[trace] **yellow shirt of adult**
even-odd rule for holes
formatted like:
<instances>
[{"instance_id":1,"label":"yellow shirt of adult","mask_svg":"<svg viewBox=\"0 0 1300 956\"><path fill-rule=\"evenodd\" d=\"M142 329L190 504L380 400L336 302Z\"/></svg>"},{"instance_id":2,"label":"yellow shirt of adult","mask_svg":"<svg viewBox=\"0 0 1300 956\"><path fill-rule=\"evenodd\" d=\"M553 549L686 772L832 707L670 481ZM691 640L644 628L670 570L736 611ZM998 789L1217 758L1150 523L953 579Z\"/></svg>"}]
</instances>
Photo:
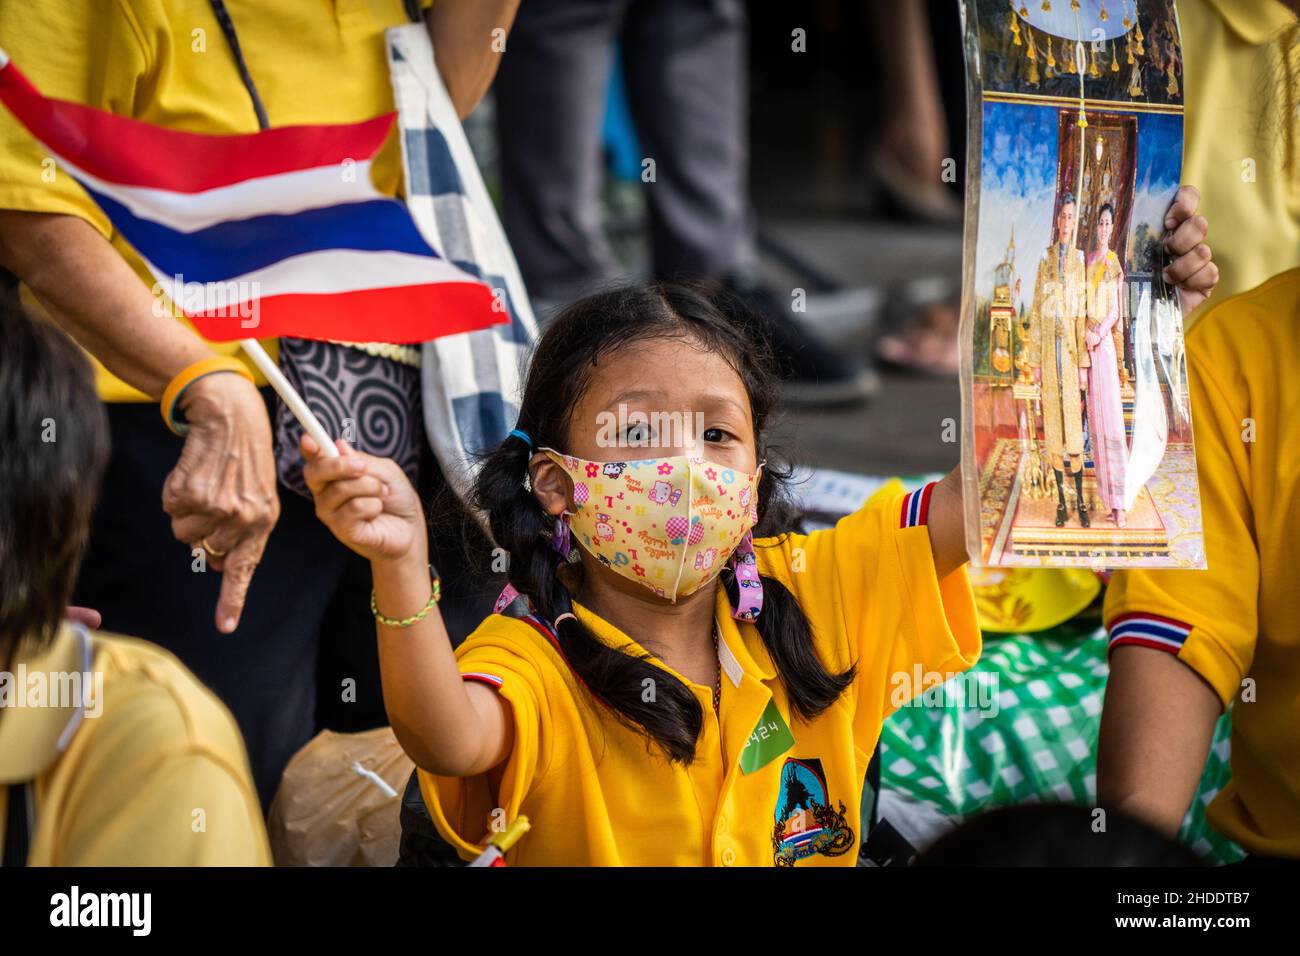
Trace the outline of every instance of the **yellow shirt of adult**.
<instances>
[{"instance_id":1,"label":"yellow shirt of adult","mask_svg":"<svg viewBox=\"0 0 1300 956\"><path fill-rule=\"evenodd\" d=\"M208 2L171 3L158 0L62 0L56 3L0 3L0 45L42 93L172 129L205 133L246 133L258 130L257 118L229 47ZM408 22L402 0L227 0L226 6L237 29L241 48L272 125L359 122L394 109L383 35L386 28ZM89 197L7 110L0 106L0 209L75 215L87 221L108 238L150 289L155 281L144 264ZM372 177L378 190L395 196L401 181L400 148L394 132L373 161ZM100 396L107 401L144 401L148 398L95 363ZM214 352L233 355L239 351L234 343L213 343ZM265 382L250 364L259 384Z\"/></svg>"},{"instance_id":2,"label":"yellow shirt of adult","mask_svg":"<svg viewBox=\"0 0 1300 956\"><path fill-rule=\"evenodd\" d=\"M925 526L902 527L900 496L890 495L845 518L832 529L755 541L758 570L790 588L811 622L815 653L832 673L856 666L857 679L826 711L808 723L793 716L785 690L755 625L733 619L726 594L718 587L715 618L720 628L721 703L715 715L711 688L693 683L652 657L652 662L689 687L704 710L704 724L691 765L672 764L641 735L623 725L589 697L549 636L525 620L493 615L456 652L463 676L494 685L511 705L515 727L514 751L493 777L445 778L419 772L422 792L439 832L470 860L491 833L522 813L532 826L506 857L511 865L648 866L853 866L860 846L863 780L884 719L900 705L975 663L981 647L972 592L964 568L939 581ZM599 640L636 656L648 652L591 611L576 604L575 615Z\"/></svg>"},{"instance_id":3,"label":"yellow shirt of adult","mask_svg":"<svg viewBox=\"0 0 1300 956\"><path fill-rule=\"evenodd\" d=\"M1210 222L1209 242L1221 275L1215 296L1220 298L1248 290L1296 264L1300 240L1300 34L1295 13L1279 0L1179 0L1177 7L1183 42L1186 119L1182 181L1200 188L1202 195L1200 211ZM1206 312L1202 307L1189 317L1189 327Z\"/></svg>"},{"instance_id":4,"label":"yellow shirt of adult","mask_svg":"<svg viewBox=\"0 0 1300 956\"><path fill-rule=\"evenodd\" d=\"M0 694L0 820L18 784L31 784L35 803L28 866L112 866L271 865L270 851L240 732L227 709L170 654L150 643L66 626L42 653L24 653L21 647L9 665L8 685Z\"/></svg>"},{"instance_id":5,"label":"yellow shirt of adult","mask_svg":"<svg viewBox=\"0 0 1300 956\"><path fill-rule=\"evenodd\" d=\"M1127 571L1115 573L1104 606L1112 647L1129 642L1175 654L1214 689L1225 708L1232 707L1231 780L1211 804L1206 817L1215 828L1258 854L1300 858L1300 603L1296 574L1300 561L1300 369L1300 269L1293 269L1246 293L1215 303L1187 336L1187 354L1208 569L1199 571Z\"/></svg>"}]
</instances>

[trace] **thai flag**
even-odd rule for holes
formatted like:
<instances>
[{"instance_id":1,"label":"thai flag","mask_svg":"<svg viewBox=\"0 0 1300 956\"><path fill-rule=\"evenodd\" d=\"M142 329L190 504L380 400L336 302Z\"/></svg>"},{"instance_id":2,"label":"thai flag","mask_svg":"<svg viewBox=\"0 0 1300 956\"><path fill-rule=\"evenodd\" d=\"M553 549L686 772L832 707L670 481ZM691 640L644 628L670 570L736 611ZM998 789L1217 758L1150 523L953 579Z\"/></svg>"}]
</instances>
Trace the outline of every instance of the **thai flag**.
<instances>
[{"instance_id":1,"label":"thai flag","mask_svg":"<svg viewBox=\"0 0 1300 956\"><path fill-rule=\"evenodd\" d=\"M1136 645L1178 654L1190 635L1192 628L1190 624L1165 616L1143 612L1129 612L1115 617L1107 626L1109 637L1107 654L1122 645Z\"/></svg>"},{"instance_id":2,"label":"thai flag","mask_svg":"<svg viewBox=\"0 0 1300 956\"><path fill-rule=\"evenodd\" d=\"M903 499L901 508L900 523L900 528L911 528L925 525L928 519L928 511L934 487L938 482L931 482L920 488L906 495Z\"/></svg>"},{"instance_id":3,"label":"thai flag","mask_svg":"<svg viewBox=\"0 0 1300 956\"><path fill-rule=\"evenodd\" d=\"M370 164L396 119L392 113L351 125L287 126L249 134L207 135L166 129L74 103L43 97L0 49L0 100L76 179L145 261L163 293L187 314L200 334L213 341L285 336L343 341L416 343L509 321L488 287L437 254L422 237L403 203L378 192L370 181Z\"/></svg>"}]
</instances>

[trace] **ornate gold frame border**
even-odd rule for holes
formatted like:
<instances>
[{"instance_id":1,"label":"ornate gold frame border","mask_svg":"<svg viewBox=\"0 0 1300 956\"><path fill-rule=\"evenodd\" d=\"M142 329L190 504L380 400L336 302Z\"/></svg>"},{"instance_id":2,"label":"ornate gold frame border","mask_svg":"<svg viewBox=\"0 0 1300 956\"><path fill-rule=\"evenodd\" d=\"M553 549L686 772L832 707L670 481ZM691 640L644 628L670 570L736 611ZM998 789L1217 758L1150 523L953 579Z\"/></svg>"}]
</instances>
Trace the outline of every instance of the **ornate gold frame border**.
<instances>
[{"instance_id":1,"label":"ornate gold frame border","mask_svg":"<svg viewBox=\"0 0 1300 956\"><path fill-rule=\"evenodd\" d=\"M1096 99L1087 99L1083 101L1084 109L1123 112L1172 114L1182 115L1186 110L1182 104L1157 104ZM1078 109L1081 101L1076 97L1063 97L1024 93L1013 93L997 91L984 91L982 99L987 102L1004 102Z\"/></svg>"}]
</instances>

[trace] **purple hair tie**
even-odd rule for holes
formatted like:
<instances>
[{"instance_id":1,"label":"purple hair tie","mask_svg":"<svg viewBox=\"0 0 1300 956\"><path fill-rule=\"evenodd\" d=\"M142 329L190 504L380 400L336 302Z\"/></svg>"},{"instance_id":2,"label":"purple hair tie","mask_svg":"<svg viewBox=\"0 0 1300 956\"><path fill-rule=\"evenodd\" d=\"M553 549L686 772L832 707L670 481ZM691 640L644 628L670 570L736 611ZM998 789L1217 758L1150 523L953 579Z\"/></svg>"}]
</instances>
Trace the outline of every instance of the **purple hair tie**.
<instances>
[{"instance_id":1,"label":"purple hair tie","mask_svg":"<svg viewBox=\"0 0 1300 956\"><path fill-rule=\"evenodd\" d=\"M566 519L567 513L556 517L555 528L552 537L551 547L563 558L567 560L571 547L571 533L569 523Z\"/></svg>"},{"instance_id":2,"label":"purple hair tie","mask_svg":"<svg viewBox=\"0 0 1300 956\"><path fill-rule=\"evenodd\" d=\"M557 553L562 561L568 561L573 548L571 530L565 514L556 518L554 530L552 534L551 547ZM493 613L498 614L502 613L521 595L512 585L506 584L496 601L493 608Z\"/></svg>"},{"instance_id":3,"label":"purple hair tie","mask_svg":"<svg viewBox=\"0 0 1300 956\"><path fill-rule=\"evenodd\" d=\"M747 532L736 548L730 562L737 584L737 605L732 612L733 619L745 621L754 621L762 610L763 602L763 591L753 544L752 532Z\"/></svg>"}]
</instances>

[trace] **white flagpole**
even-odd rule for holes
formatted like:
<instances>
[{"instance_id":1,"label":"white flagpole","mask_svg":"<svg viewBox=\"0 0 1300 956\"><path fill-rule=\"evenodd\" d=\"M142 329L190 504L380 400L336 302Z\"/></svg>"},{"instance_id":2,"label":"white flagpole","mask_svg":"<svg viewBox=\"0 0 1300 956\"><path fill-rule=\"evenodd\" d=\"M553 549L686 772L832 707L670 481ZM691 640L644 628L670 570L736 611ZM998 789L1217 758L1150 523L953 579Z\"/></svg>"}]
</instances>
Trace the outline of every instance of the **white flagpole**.
<instances>
[{"instance_id":1,"label":"white flagpole","mask_svg":"<svg viewBox=\"0 0 1300 956\"><path fill-rule=\"evenodd\" d=\"M256 339L248 338L239 341L240 346L259 369L305 430L318 443L326 457L339 457L339 452L334 441L300 395Z\"/></svg>"}]
</instances>

